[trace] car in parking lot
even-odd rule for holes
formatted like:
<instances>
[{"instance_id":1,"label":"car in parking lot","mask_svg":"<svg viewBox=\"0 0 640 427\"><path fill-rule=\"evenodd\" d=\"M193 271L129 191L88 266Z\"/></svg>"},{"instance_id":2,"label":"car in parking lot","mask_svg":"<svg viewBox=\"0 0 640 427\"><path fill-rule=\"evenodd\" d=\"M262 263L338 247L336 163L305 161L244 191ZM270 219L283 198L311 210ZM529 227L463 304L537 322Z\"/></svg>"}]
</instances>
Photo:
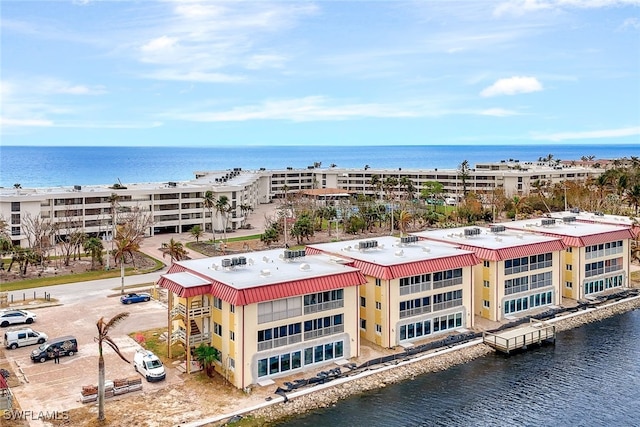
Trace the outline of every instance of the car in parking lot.
<instances>
[{"instance_id":1,"label":"car in parking lot","mask_svg":"<svg viewBox=\"0 0 640 427\"><path fill-rule=\"evenodd\" d=\"M129 293L125 295L121 296L120 300L123 304L127 304L143 302L149 301L151 299L151 295L148 293L143 292L141 293Z\"/></svg>"},{"instance_id":2,"label":"car in parking lot","mask_svg":"<svg viewBox=\"0 0 640 427\"><path fill-rule=\"evenodd\" d=\"M30 328L20 327L16 327L16 329L7 330L4 335L4 344L6 348L13 349L24 346L44 343L49 337L44 333L36 331Z\"/></svg>"},{"instance_id":3,"label":"car in parking lot","mask_svg":"<svg viewBox=\"0 0 640 427\"><path fill-rule=\"evenodd\" d=\"M6 327L13 324L21 324L23 323L30 324L34 322L36 318L36 314L26 310L14 309L12 310L4 310L0 311L0 327Z\"/></svg>"}]
</instances>

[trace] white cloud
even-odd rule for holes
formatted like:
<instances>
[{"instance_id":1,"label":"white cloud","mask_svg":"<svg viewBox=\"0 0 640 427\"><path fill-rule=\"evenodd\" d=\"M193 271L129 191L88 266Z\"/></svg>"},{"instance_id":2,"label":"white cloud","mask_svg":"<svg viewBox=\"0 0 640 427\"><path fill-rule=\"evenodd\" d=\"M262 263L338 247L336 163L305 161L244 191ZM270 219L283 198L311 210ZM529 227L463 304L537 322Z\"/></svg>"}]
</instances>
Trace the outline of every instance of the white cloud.
<instances>
[{"instance_id":1,"label":"white cloud","mask_svg":"<svg viewBox=\"0 0 640 427\"><path fill-rule=\"evenodd\" d=\"M498 117L505 117L517 115L521 114L514 111L500 108L491 108L489 109L483 110L478 114L482 115Z\"/></svg>"},{"instance_id":2,"label":"white cloud","mask_svg":"<svg viewBox=\"0 0 640 427\"><path fill-rule=\"evenodd\" d=\"M511 95L541 91L543 88L541 83L534 77L515 76L513 77L498 80L493 84L481 91L480 95L484 97L490 97L504 95Z\"/></svg>"},{"instance_id":3,"label":"white cloud","mask_svg":"<svg viewBox=\"0 0 640 427\"><path fill-rule=\"evenodd\" d=\"M620 28L623 30L628 29L636 30L640 30L640 21L639 19L634 17L635 18L629 18L624 21Z\"/></svg>"},{"instance_id":4,"label":"white cloud","mask_svg":"<svg viewBox=\"0 0 640 427\"><path fill-rule=\"evenodd\" d=\"M241 76L235 76L222 73L198 71L183 71L179 70L165 69L143 75L144 77L156 80L177 81L197 82L208 83L236 83L244 81L246 79Z\"/></svg>"},{"instance_id":5,"label":"white cloud","mask_svg":"<svg viewBox=\"0 0 640 427\"><path fill-rule=\"evenodd\" d=\"M566 140L612 138L640 135L640 127L629 127L627 128L611 129L590 131L568 132L563 132L548 134L540 134L534 135L533 139L538 140L547 140L557 142Z\"/></svg>"},{"instance_id":6,"label":"white cloud","mask_svg":"<svg viewBox=\"0 0 640 427\"><path fill-rule=\"evenodd\" d=\"M0 127L50 127L54 124L51 120L39 119L18 119L6 117L0 117Z\"/></svg>"},{"instance_id":7,"label":"white cloud","mask_svg":"<svg viewBox=\"0 0 640 427\"><path fill-rule=\"evenodd\" d=\"M493 16L500 17L507 15L514 16L521 16L529 13L533 13L541 11L558 11L569 8L588 9L631 5L636 6L640 5L640 0L512 0L499 4L493 11Z\"/></svg>"},{"instance_id":8,"label":"white cloud","mask_svg":"<svg viewBox=\"0 0 640 427\"><path fill-rule=\"evenodd\" d=\"M346 120L366 118L411 118L442 115L449 113L444 111L437 111L427 106L418 104L397 106L374 103L357 103L337 105L324 96L309 96L304 98L283 100L268 101L255 105L237 107L226 111L185 113L179 112L164 115L171 119L201 122L222 122L260 120L283 120L297 122L309 121Z\"/></svg>"},{"instance_id":9,"label":"white cloud","mask_svg":"<svg viewBox=\"0 0 640 427\"><path fill-rule=\"evenodd\" d=\"M177 39L166 36L162 36L157 38L156 38L141 46L140 49L144 52L151 52L164 51L173 48L177 43Z\"/></svg>"}]
</instances>

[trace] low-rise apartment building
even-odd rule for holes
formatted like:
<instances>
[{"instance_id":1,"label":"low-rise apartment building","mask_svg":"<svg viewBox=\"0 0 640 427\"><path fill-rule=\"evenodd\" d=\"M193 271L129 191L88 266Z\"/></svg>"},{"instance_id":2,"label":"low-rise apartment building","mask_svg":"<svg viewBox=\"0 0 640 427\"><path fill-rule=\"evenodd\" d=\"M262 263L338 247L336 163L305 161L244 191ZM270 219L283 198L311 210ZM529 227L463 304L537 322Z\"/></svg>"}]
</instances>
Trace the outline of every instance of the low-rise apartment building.
<instances>
[{"instance_id":1,"label":"low-rise apartment building","mask_svg":"<svg viewBox=\"0 0 640 427\"><path fill-rule=\"evenodd\" d=\"M463 227L423 231L411 234L424 241L448 243L473 252L482 261L474 267L474 314L493 321L500 321L517 316L526 315L542 308L561 304L561 262L564 245L561 238L509 230L504 225L498 224L491 227Z\"/></svg>"},{"instance_id":2,"label":"low-rise apartment building","mask_svg":"<svg viewBox=\"0 0 640 427\"><path fill-rule=\"evenodd\" d=\"M531 189L543 185L552 185L567 181L585 181L601 174L604 170L591 168L564 166L542 162L520 162L512 160L497 163L479 164L464 173L457 169L396 170L367 168L361 169L348 169L335 167L298 169L290 168L279 170L244 170L237 168L225 171L195 172L195 179L189 181L158 183L127 183L123 185L101 185L43 188L0 188L0 216L7 221L12 239L19 246L27 246L29 239L24 223L27 216L49 219L54 223L72 222L89 235L107 236L112 226L112 195L118 196L118 209L127 210L138 208L151 213L154 223L148 230L149 235L166 232L185 232L197 224L207 230L221 230L225 228L235 229L243 223L247 213L242 207L254 208L259 204L268 203L289 193L319 189L338 189L347 194L361 194L382 198L385 190L393 192L389 197L400 198L405 190L403 182L410 181L415 189L414 198L426 183L436 181L443 185L443 196L458 202L465 189L487 199L497 189L502 189L507 197L528 194ZM229 210L223 215L212 209L204 209L203 199L207 191L211 191L216 200L225 195L229 201ZM381 184L391 178L398 182L396 188L384 190Z\"/></svg>"},{"instance_id":3,"label":"low-rise apartment building","mask_svg":"<svg viewBox=\"0 0 640 427\"><path fill-rule=\"evenodd\" d=\"M359 356L360 342L358 326L359 288L366 280L359 269L322 254L309 255L303 250L270 250L229 257L224 256L175 262L158 282L159 286L167 289L169 296L168 309L170 318L168 328L169 344L182 343L186 350L187 370L191 368L192 350L202 343L212 346L219 351L220 361L214 368L237 388L245 388L252 384L267 384L273 378Z\"/></svg>"},{"instance_id":4,"label":"low-rise apartment building","mask_svg":"<svg viewBox=\"0 0 640 427\"><path fill-rule=\"evenodd\" d=\"M565 248L560 261L560 271L562 283L562 293L563 297L581 300L590 298L609 289L627 287L629 283L630 261L630 242L633 237L631 226L601 223L577 221L575 215L568 215L560 219L550 217L509 222L503 223L506 228L523 232L537 233L546 236L562 239Z\"/></svg>"},{"instance_id":5,"label":"low-rise apartment building","mask_svg":"<svg viewBox=\"0 0 640 427\"><path fill-rule=\"evenodd\" d=\"M335 242L307 245L307 252L328 254L360 269L366 278L366 283L360 285L358 319L361 337L382 347L411 346L413 342L462 329L473 327L472 267L479 262L473 253L448 244L418 242L418 238L385 236L372 239Z\"/></svg>"}]
</instances>

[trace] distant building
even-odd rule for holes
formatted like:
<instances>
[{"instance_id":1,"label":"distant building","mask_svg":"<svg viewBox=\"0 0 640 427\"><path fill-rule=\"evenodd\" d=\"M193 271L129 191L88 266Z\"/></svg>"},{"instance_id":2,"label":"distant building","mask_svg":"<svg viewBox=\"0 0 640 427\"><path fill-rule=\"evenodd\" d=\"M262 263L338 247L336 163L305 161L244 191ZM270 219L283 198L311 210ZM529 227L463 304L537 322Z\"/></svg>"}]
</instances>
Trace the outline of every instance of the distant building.
<instances>
[{"instance_id":1,"label":"distant building","mask_svg":"<svg viewBox=\"0 0 640 427\"><path fill-rule=\"evenodd\" d=\"M119 196L118 209L127 210L137 208L150 212L154 221L147 234L186 232L197 224L211 232L212 221L214 230L236 229L246 220L242 207L254 208L258 205L282 198L287 193L299 193L331 203L355 194L362 194L383 199L385 195L381 187L374 184L374 176L381 183L390 178L398 180L409 179L416 190L415 198L426 182L437 181L443 185L443 195L454 205L466 189L486 197L499 188L508 196L528 194L535 185L542 183L552 185L567 181L585 181L603 173L604 169L577 167L540 162L521 162L512 160L492 163L477 164L464 180L459 170L453 169L396 170L368 168L364 169L320 168L269 170L246 170L236 168L224 171L196 172L195 179L189 181L158 183L129 183L113 185L81 185L45 188L0 188L0 214L8 223L13 243L25 247L29 240L23 223L27 216L49 219L56 224L70 221L77 224L85 233L105 237L111 228L112 216L110 198L114 194ZM223 215L203 207L203 199L206 191L212 191L216 199L223 195L229 199L229 211ZM403 189L400 183L393 191L396 198L401 196Z\"/></svg>"}]
</instances>

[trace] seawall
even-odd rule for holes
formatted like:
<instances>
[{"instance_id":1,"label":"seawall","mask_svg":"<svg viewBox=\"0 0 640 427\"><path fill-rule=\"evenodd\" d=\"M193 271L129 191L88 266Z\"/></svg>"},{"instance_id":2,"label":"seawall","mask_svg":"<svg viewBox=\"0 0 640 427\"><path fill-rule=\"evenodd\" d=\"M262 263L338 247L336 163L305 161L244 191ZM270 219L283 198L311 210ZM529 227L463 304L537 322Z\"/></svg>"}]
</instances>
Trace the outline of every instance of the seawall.
<instances>
[{"instance_id":1,"label":"seawall","mask_svg":"<svg viewBox=\"0 0 640 427\"><path fill-rule=\"evenodd\" d=\"M416 376L447 369L453 366L465 363L493 352L492 348L484 344L479 339L475 341L418 357L392 365L382 367L348 379L339 385L337 381L327 384L321 389L317 386L311 389L287 394L288 402L283 401L257 410L245 415L250 415L261 423L272 423L316 409L329 407L339 401L364 392L385 387L385 386L414 378ZM572 313L546 322L555 324L557 332L564 331L640 308L640 296Z\"/></svg>"}]
</instances>

